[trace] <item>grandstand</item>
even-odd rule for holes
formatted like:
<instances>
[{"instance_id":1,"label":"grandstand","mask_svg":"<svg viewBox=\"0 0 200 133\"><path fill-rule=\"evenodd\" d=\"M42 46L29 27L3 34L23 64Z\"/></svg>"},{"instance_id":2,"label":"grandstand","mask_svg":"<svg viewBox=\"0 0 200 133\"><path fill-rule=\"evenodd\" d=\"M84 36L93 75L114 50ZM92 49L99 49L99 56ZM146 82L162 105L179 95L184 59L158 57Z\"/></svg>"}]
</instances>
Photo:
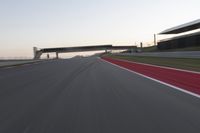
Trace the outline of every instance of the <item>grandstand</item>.
<instances>
[{"instance_id":1,"label":"grandstand","mask_svg":"<svg viewBox=\"0 0 200 133\"><path fill-rule=\"evenodd\" d=\"M181 48L193 46L200 46L200 32L198 31L193 33L192 33L175 37L168 39L160 40L162 41L158 42L157 48L160 50L163 50L177 48ZM158 34L161 34L159 35L166 34L178 34L187 32L195 30L200 29L200 19L193 21L188 23L171 28L164 31Z\"/></svg>"}]
</instances>

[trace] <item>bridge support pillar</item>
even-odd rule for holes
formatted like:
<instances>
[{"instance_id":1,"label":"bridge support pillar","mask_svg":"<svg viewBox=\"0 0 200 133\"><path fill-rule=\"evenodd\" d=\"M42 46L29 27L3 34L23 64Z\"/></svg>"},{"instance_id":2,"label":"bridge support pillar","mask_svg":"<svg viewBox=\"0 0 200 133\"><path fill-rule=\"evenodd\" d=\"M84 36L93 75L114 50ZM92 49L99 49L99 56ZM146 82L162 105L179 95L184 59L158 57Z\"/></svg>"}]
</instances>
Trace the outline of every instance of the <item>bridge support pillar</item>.
<instances>
[{"instance_id":1,"label":"bridge support pillar","mask_svg":"<svg viewBox=\"0 0 200 133\"><path fill-rule=\"evenodd\" d=\"M34 58L32 59L40 59L40 58L42 54L43 53L36 48L38 47L33 47Z\"/></svg>"},{"instance_id":2,"label":"bridge support pillar","mask_svg":"<svg viewBox=\"0 0 200 133\"><path fill-rule=\"evenodd\" d=\"M59 59L59 54L60 53L56 52L56 59Z\"/></svg>"},{"instance_id":3,"label":"bridge support pillar","mask_svg":"<svg viewBox=\"0 0 200 133\"><path fill-rule=\"evenodd\" d=\"M132 48L131 49L131 53L134 53L135 50Z\"/></svg>"}]
</instances>

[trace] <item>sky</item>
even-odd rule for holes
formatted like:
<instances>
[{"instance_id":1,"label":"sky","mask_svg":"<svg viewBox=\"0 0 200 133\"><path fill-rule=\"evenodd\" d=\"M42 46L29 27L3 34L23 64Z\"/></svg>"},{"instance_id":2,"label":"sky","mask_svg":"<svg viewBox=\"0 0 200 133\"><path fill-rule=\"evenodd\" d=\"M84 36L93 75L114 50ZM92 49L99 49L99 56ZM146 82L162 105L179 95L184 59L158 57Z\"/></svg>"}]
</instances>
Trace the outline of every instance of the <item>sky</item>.
<instances>
[{"instance_id":1,"label":"sky","mask_svg":"<svg viewBox=\"0 0 200 133\"><path fill-rule=\"evenodd\" d=\"M122 45L132 45L139 44L140 41L148 44L153 41L153 34L158 33L166 29L185 23L195 20L200 18L200 1L198 0L123 0L0 0L0 58L23 57L33 57L33 52L32 48L35 46L40 48L57 47L83 46L86 45L101 45L105 44Z\"/></svg>"}]
</instances>

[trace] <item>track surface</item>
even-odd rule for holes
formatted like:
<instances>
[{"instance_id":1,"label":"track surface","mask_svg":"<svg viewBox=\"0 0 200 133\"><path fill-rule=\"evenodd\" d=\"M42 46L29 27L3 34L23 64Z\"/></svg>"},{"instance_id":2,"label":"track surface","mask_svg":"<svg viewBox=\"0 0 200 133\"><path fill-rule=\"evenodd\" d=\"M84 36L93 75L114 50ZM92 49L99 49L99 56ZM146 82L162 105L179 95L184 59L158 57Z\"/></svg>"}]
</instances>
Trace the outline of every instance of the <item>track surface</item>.
<instances>
[{"instance_id":1,"label":"track surface","mask_svg":"<svg viewBox=\"0 0 200 133\"><path fill-rule=\"evenodd\" d=\"M102 58L105 60L120 66L128 69L156 79L172 85L176 86L193 93L200 95L200 73L191 72L174 69L166 68L153 65L143 64L140 63L123 60L110 58L104 57L106 58Z\"/></svg>"},{"instance_id":2,"label":"track surface","mask_svg":"<svg viewBox=\"0 0 200 133\"><path fill-rule=\"evenodd\" d=\"M27 66L23 66L9 69L0 69L0 133L134 133L132 132L141 133L200 133L200 99L189 95L153 81L129 72L107 63L97 58L91 58L63 60L60 60Z\"/></svg>"}]
</instances>

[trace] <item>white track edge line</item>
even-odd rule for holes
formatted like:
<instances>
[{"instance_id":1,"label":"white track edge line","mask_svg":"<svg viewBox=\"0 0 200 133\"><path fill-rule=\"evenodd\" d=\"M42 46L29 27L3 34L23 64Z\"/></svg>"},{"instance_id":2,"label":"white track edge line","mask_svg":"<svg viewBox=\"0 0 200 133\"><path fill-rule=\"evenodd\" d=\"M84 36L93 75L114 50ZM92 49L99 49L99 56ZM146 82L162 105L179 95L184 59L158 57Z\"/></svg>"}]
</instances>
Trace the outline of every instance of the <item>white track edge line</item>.
<instances>
[{"instance_id":1,"label":"white track edge line","mask_svg":"<svg viewBox=\"0 0 200 133\"><path fill-rule=\"evenodd\" d=\"M191 73L200 74L200 72L193 71L189 70L180 69L171 67L163 66L161 66L150 64L138 62L126 60L113 58L114 60L118 60L127 62L132 63L145 65L150 66L161 68L169 69L174 70L186 72Z\"/></svg>"},{"instance_id":2,"label":"white track edge line","mask_svg":"<svg viewBox=\"0 0 200 133\"><path fill-rule=\"evenodd\" d=\"M120 66L112 63L100 58L101 60L105 62L120 68L126 70L130 72L138 75L146 78L154 81L167 86L175 89L190 95L194 96L198 98L200 98L200 95L186 90L178 87L164 82L153 78L142 74L134 71L132 70L130 70L126 68Z\"/></svg>"}]
</instances>

